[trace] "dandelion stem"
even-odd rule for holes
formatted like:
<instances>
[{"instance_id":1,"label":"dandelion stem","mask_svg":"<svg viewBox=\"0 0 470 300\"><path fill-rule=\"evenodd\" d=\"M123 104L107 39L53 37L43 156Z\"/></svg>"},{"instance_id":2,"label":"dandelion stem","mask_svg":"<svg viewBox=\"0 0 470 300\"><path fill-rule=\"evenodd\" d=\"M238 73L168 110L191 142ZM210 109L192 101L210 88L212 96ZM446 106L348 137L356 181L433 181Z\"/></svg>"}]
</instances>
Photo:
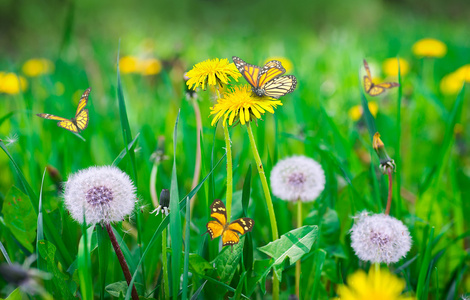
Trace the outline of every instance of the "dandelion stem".
<instances>
[{"instance_id":1,"label":"dandelion stem","mask_svg":"<svg viewBox=\"0 0 470 300\"><path fill-rule=\"evenodd\" d=\"M168 272L167 251L167 228L165 228L162 232L162 269L163 275L164 295L164 299L166 300L170 299L170 294L169 281Z\"/></svg>"},{"instance_id":2,"label":"dandelion stem","mask_svg":"<svg viewBox=\"0 0 470 300\"><path fill-rule=\"evenodd\" d=\"M296 263L295 283L295 288L297 299L300 299L300 285L301 265L301 261L299 258ZM297 228L303 227L302 226L302 201L299 199L297 202Z\"/></svg>"},{"instance_id":3,"label":"dandelion stem","mask_svg":"<svg viewBox=\"0 0 470 300\"><path fill-rule=\"evenodd\" d=\"M156 188L156 182L158 167L159 163L154 163L151 171L150 180L150 191L152 202L155 208L158 207L159 204L158 199Z\"/></svg>"},{"instance_id":4,"label":"dandelion stem","mask_svg":"<svg viewBox=\"0 0 470 300\"><path fill-rule=\"evenodd\" d=\"M387 168L387 172L389 181L388 198L387 203L385 214L388 215L389 215L391 206L392 198L393 186L392 177L392 173L391 168Z\"/></svg>"},{"instance_id":5,"label":"dandelion stem","mask_svg":"<svg viewBox=\"0 0 470 300\"><path fill-rule=\"evenodd\" d=\"M253 154L256 162L262 185L265 196L267 206L271 225L273 241L277 240L279 238L278 233L277 224L270 192L262 162L258 152L253 134L250 123L249 121L246 125L248 133ZM279 280L275 272L273 274L273 299L275 300L279 299Z\"/></svg>"},{"instance_id":6,"label":"dandelion stem","mask_svg":"<svg viewBox=\"0 0 470 300\"><path fill-rule=\"evenodd\" d=\"M232 195L233 191L232 157L231 147L231 143L229 135L228 128L226 122L223 123L223 124L225 144L226 149L227 171L227 180L226 201L227 219L227 223L230 222L231 216Z\"/></svg>"},{"instance_id":7,"label":"dandelion stem","mask_svg":"<svg viewBox=\"0 0 470 300\"><path fill-rule=\"evenodd\" d=\"M192 99L192 103L194 110L196 121L197 132L196 139L197 137L196 146L196 151L195 166L192 183L191 190L195 188L199 182L201 170L201 147L200 143L202 127L202 123L201 114L198 103L198 99ZM192 216L194 205L195 205L196 195L194 195L190 201L190 212Z\"/></svg>"},{"instance_id":8,"label":"dandelion stem","mask_svg":"<svg viewBox=\"0 0 470 300\"><path fill-rule=\"evenodd\" d=\"M128 266L126 262L123 254L118 243L110 224L106 223L105 225L112 244L122 269L125 277L128 284L130 284L132 277ZM139 297L136 290L135 285L133 285L132 288L132 299L135 300L139 300Z\"/></svg>"}]
</instances>

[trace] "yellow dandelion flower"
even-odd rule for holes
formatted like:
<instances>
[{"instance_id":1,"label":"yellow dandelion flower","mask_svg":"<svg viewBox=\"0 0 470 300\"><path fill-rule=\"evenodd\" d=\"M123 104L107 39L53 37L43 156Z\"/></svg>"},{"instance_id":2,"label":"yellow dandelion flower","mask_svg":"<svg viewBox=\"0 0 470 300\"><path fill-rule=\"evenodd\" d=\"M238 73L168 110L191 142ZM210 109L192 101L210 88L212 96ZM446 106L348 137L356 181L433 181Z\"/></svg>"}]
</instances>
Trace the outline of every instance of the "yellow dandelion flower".
<instances>
[{"instance_id":1,"label":"yellow dandelion flower","mask_svg":"<svg viewBox=\"0 0 470 300\"><path fill-rule=\"evenodd\" d=\"M134 73L139 71L139 68L140 62L138 58L134 56L125 56L119 59L119 66L120 72L121 74L125 74Z\"/></svg>"},{"instance_id":2,"label":"yellow dandelion flower","mask_svg":"<svg viewBox=\"0 0 470 300\"><path fill-rule=\"evenodd\" d=\"M403 76L409 73L410 67L408 61L402 58L399 58L399 64L397 63L397 59L395 58L388 58L383 62L382 66L384 73L388 76L398 76L398 64L400 68L400 72L401 76Z\"/></svg>"},{"instance_id":3,"label":"yellow dandelion flower","mask_svg":"<svg viewBox=\"0 0 470 300\"><path fill-rule=\"evenodd\" d=\"M270 61L275 60L280 61L282 65L286 70L286 73L290 73L293 69L293 63L288 59L284 57L270 57L263 63L265 64Z\"/></svg>"},{"instance_id":4,"label":"yellow dandelion flower","mask_svg":"<svg viewBox=\"0 0 470 300\"><path fill-rule=\"evenodd\" d=\"M205 89L206 85L217 85L217 84L221 87L229 82L229 76L233 77L237 81L241 75L237 69L234 64L229 62L228 59L220 59L216 58L214 59L210 59L196 64L191 70L186 73L186 75L189 79L186 83L189 88L195 89L200 86Z\"/></svg>"},{"instance_id":5,"label":"yellow dandelion flower","mask_svg":"<svg viewBox=\"0 0 470 300\"><path fill-rule=\"evenodd\" d=\"M229 119L229 125L232 125L235 121L239 120L242 125L254 119L260 119L265 112L267 111L274 114L274 110L278 105L282 105L281 101L279 100L267 97L260 97L254 96L250 86L246 85L241 86L235 86L232 91L224 93L224 97L217 100L217 102L211 109L210 115L215 115L211 123L212 127L217 121L223 117L224 125L227 119Z\"/></svg>"},{"instance_id":6,"label":"yellow dandelion flower","mask_svg":"<svg viewBox=\"0 0 470 300\"><path fill-rule=\"evenodd\" d=\"M470 83L470 64L468 64L461 67L455 71L456 75L462 79L464 81L468 83Z\"/></svg>"},{"instance_id":7,"label":"yellow dandelion flower","mask_svg":"<svg viewBox=\"0 0 470 300\"><path fill-rule=\"evenodd\" d=\"M142 60L140 64L140 68L142 75L155 75L159 73L162 69L162 64L159 59L154 58L150 58L148 59Z\"/></svg>"},{"instance_id":8,"label":"yellow dandelion flower","mask_svg":"<svg viewBox=\"0 0 470 300\"><path fill-rule=\"evenodd\" d=\"M385 269L376 270L372 269L367 275L362 269L349 276L347 281L349 285L340 285L337 291L340 300L375 300L379 299L384 300L412 300L416 297L404 296L401 295L406 285L405 280L399 278Z\"/></svg>"},{"instance_id":9,"label":"yellow dandelion flower","mask_svg":"<svg viewBox=\"0 0 470 300\"><path fill-rule=\"evenodd\" d=\"M22 91L26 90L27 86L27 82L25 78L14 73L8 73L0 72L0 93L14 94L18 94L21 90Z\"/></svg>"},{"instance_id":10,"label":"yellow dandelion flower","mask_svg":"<svg viewBox=\"0 0 470 300\"><path fill-rule=\"evenodd\" d=\"M51 61L47 59L41 58L36 58L34 59L30 59L23 64L22 68L22 72L27 76L32 77L36 77L45 74L49 74L53 72L55 68L54 67L54 63Z\"/></svg>"},{"instance_id":11,"label":"yellow dandelion flower","mask_svg":"<svg viewBox=\"0 0 470 300\"><path fill-rule=\"evenodd\" d=\"M349 109L348 114L350 118L354 121L357 121L362 117L363 111L362 105L356 105ZM369 101L368 104L369 110L374 118L377 116L378 110L378 106L377 102L373 101Z\"/></svg>"},{"instance_id":12,"label":"yellow dandelion flower","mask_svg":"<svg viewBox=\"0 0 470 300\"><path fill-rule=\"evenodd\" d=\"M429 38L425 38L418 41L412 46L412 50L415 55L421 57L435 57L440 58L444 56L446 54L447 50L447 46L441 41L436 39Z\"/></svg>"},{"instance_id":13,"label":"yellow dandelion flower","mask_svg":"<svg viewBox=\"0 0 470 300\"><path fill-rule=\"evenodd\" d=\"M464 83L463 73L455 72L454 72L447 75L442 78L440 84L440 88L441 92L445 95L454 95L458 93L461 90Z\"/></svg>"}]
</instances>

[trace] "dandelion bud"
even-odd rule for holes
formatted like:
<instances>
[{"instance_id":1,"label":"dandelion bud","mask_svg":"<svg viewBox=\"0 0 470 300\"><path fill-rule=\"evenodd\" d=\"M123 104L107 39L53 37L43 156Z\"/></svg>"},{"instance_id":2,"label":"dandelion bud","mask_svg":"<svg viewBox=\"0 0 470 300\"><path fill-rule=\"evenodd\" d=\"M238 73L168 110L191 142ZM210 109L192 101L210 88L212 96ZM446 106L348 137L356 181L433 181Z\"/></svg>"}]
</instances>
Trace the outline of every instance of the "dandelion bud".
<instances>
[{"instance_id":1,"label":"dandelion bud","mask_svg":"<svg viewBox=\"0 0 470 300\"><path fill-rule=\"evenodd\" d=\"M383 214L369 215L365 211L358 216L354 225L351 230L351 246L360 260L369 261L373 263L394 263L398 261L408 253L411 247L411 237L407 227L400 221L388 215Z\"/></svg>"},{"instance_id":2,"label":"dandelion bud","mask_svg":"<svg viewBox=\"0 0 470 300\"><path fill-rule=\"evenodd\" d=\"M76 221L82 223L85 215L87 225L90 225L98 223L107 224L120 221L133 211L136 199L135 187L128 175L116 167L112 166L104 166L100 167L91 167L70 175L65 185L65 190L64 194L65 204L71 215Z\"/></svg>"},{"instance_id":3,"label":"dandelion bud","mask_svg":"<svg viewBox=\"0 0 470 300\"><path fill-rule=\"evenodd\" d=\"M380 167L384 175L387 171L389 168L392 172L396 170L396 166L394 160L389 157L386 151L383 143L378 132L377 131L374 135L373 140L373 147L377 154L379 158L380 162Z\"/></svg>"},{"instance_id":4,"label":"dandelion bud","mask_svg":"<svg viewBox=\"0 0 470 300\"><path fill-rule=\"evenodd\" d=\"M153 211L152 210L151 214L156 213L157 216L160 212L160 211L165 215L167 216L169 213L170 197L170 193L168 189L162 189L160 196L159 203L160 203L158 207Z\"/></svg>"}]
</instances>

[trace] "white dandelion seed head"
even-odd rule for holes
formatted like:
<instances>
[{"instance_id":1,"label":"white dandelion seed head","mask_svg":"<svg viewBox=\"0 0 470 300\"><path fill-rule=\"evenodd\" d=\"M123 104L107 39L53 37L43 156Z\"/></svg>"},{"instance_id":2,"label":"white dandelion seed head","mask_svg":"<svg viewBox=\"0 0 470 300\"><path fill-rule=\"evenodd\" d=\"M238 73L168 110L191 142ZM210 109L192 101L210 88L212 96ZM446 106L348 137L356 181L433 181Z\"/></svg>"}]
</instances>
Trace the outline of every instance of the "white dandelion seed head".
<instances>
[{"instance_id":1,"label":"white dandelion seed head","mask_svg":"<svg viewBox=\"0 0 470 300\"><path fill-rule=\"evenodd\" d=\"M311 158L304 156L292 156L279 161L273 168L270 176L271 188L274 195L281 199L289 201L295 201L300 200L304 202L314 201L321 193L324 189L325 185L325 174L320 164Z\"/></svg>"},{"instance_id":2,"label":"white dandelion seed head","mask_svg":"<svg viewBox=\"0 0 470 300\"><path fill-rule=\"evenodd\" d=\"M137 199L135 187L129 176L118 168L113 166L104 166L100 167L91 167L70 175L65 185L64 197L66 206L72 217L78 222L82 223L84 213L85 215L86 223L90 225L98 223L102 223L106 224L123 220L126 216L132 213Z\"/></svg>"},{"instance_id":3,"label":"white dandelion seed head","mask_svg":"<svg viewBox=\"0 0 470 300\"><path fill-rule=\"evenodd\" d=\"M386 263L388 264L397 262L409 252L412 242L408 228L399 220L384 214L379 214L371 215L363 211L356 219L354 225L351 230L351 245L354 250L356 255L363 261L369 261L373 263Z\"/></svg>"}]
</instances>

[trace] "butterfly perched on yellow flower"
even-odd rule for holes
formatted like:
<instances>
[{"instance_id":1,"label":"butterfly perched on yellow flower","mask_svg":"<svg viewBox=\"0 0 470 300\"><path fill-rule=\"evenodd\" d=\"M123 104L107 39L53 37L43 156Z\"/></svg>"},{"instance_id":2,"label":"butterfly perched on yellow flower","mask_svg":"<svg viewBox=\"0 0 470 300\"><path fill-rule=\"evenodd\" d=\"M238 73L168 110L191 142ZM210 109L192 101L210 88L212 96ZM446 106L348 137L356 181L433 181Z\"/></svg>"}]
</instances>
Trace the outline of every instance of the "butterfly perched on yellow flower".
<instances>
[{"instance_id":1,"label":"butterfly perched on yellow flower","mask_svg":"<svg viewBox=\"0 0 470 300\"><path fill-rule=\"evenodd\" d=\"M239 71L252 87L252 91L259 97L266 96L278 99L286 94L294 91L297 84L297 80L295 76L292 75L280 76L286 72L280 61L275 60L269 61L262 67L249 64L238 57L234 56L232 58L235 65Z\"/></svg>"},{"instance_id":2,"label":"butterfly perched on yellow flower","mask_svg":"<svg viewBox=\"0 0 470 300\"><path fill-rule=\"evenodd\" d=\"M230 223L227 223L227 219L226 208L224 204L221 200L216 199L211 205L210 208L211 212L210 216L216 220L214 221L210 221L206 224L207 230L211 237L213 239L222 235L223 246L230 245L234 245L239 243L239 236L252 231L254 224L254 220L250 218L241 218L234 221Z\"/></svg>"},{"instance_id":3,"label":"butterfly perched on yellow flower","mask_svg":"<svg viewBox=\"0 0 470 300\"><path fill-rule=\"evenodd\" d=\"M42 118L59 121L57 125L74 133L78 133L87 128L89 120L89 116L88 109L84 109L88 102L88 98L91 90L89 87L83 94L80 99L78 105L76 112L75 117L68 119L61 117L49 114L43 113L36 115Z\"/></svg>"},{"instance_id":4,"label":"butterfly perched on yellow flower","mask_svg":"<svg viewBox=\"0 0 470 300\"><path fill-rule=\"evenodd\" d=\"M369 66L365 59L364 58L363 64L364 62L364 67L366 71L367 75L364 76L364 88L367 93L371 96L376 96L382 94L387 89L388 89L399 86L399 84L394 82L388 82L377 84L372 83L372 78Z\"/></svg>"}]
</instances>

